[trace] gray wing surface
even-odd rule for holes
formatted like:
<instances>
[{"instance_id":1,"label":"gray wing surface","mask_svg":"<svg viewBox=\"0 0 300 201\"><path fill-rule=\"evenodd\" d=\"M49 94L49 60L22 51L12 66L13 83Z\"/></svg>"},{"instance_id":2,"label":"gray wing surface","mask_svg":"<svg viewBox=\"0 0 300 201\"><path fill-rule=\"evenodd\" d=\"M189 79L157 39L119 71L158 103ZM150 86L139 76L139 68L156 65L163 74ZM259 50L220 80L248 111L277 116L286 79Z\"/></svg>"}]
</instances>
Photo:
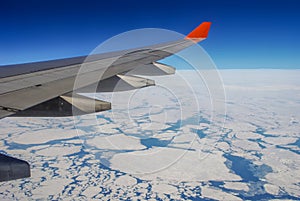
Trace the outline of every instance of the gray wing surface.
<instances>
[{"instance_id":1,"label":"gray wing surface","mask_svg":"<svg viewBox=\"0 0 300 201\"><path fill-rule=\"evenodd\" d=\"M45 62L41 62L0 67L0 86L0 118L20 113L22 116L26 116L23 111L53 99L60 97L69 93L76 89L85 87L99 82L99 74L104 74L100 79L106 81L106 85L113 84L113 79L118 75L119 80L131 80L135 77L125 76L121 77L123 73L133 70L140 74L138 68L144 69L147 72L147 68L154 67L159 70L167 72L171 68L164 70L169 67L156 62L194 44L192 40L180 40L174 42L130 50L94 55L91 56L84 62L85 68L84 72L81 72L81 80L85 81L75 87L74 84L76 77L84 60L84 57L79 57ZM147 87L147 81L141 78L139 83L144 83ZM37 114L32 114L28 111L28 116L40 116ZM41 116L47 116L45 110ZM53 116L50 110L48 116ZM145 73L150 76L151 72ZM150 82L149 86L154 84ZM88 103L89 98L86 98Z\"/></svg>"}]
</instances>

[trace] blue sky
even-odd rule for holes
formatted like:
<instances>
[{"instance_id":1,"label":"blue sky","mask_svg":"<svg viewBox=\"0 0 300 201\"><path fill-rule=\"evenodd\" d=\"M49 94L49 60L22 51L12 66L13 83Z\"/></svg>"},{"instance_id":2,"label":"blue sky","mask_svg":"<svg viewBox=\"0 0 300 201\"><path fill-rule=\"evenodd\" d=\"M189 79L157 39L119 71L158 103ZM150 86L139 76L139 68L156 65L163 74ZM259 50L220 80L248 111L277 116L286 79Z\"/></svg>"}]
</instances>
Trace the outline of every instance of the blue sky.
<instances>
[{"instance_id":1,"label":"blue sky","mask_svg":"<svg viewBox=\"0 0 300 201\"><path fill-rule=\"evenodd\" d=\"M148 1L92 1L88 0L82 1L35 1L31 0L25 1L1 1L0 12L0 65L63 58L89 54L98 44L117 34L133 29L154 27L167 29L186 34L203 21L209 21L213 22L208 39L200 43L213 59L219 68L300 68L300 11L300 1L296 0L231 0L225 1L217 0L179 1L175 0L171 1L156 0Z\"/></svg>"}]
</instances>

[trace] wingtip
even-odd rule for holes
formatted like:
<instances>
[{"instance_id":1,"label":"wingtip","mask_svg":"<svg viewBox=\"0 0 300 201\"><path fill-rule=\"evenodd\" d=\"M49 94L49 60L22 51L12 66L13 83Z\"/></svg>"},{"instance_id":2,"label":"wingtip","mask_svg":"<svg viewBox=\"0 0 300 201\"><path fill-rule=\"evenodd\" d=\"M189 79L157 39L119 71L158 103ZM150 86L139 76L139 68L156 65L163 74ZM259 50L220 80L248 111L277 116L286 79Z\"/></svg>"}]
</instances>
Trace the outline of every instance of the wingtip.
<instances>
[{"instance_id":1,"label":"wingtip","mask_svg":"<svg viewBox=\"0 0 300 201\"><path fill-rule=\"evenodd\" d=\"M211 24L211 22L204 22L202 23L196 28L185 37L185 39L198 41L198 42L203 39L207 38L210 28Z\"/></svg>"}]
</instances>

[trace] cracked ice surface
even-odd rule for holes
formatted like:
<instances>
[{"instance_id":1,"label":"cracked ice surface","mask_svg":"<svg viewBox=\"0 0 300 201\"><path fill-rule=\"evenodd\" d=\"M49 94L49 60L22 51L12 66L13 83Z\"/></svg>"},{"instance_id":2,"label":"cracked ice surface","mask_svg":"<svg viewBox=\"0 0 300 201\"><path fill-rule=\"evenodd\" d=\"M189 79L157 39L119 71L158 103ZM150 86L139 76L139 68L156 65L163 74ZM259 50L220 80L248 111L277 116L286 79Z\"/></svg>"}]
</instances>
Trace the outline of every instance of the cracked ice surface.
<instances>
[{"instance_id":1,"label":"cracked ice surface","mask_svg":"<svg viewBox=\"0 0 300 201\"><path fill-rule=\"evenodd\" d=\"M129 105L126 98L122 99L119 95L115 95L112 111L103 112L96 115L87 115L75 120L75 127L73 118L7 118L0 121L1 148L2 152L27 161L31 164L31 178L0 183L0 200L16 199L89 200L93 199L110 200L158 200L181 199L194 200L201 198L208 200L249 200L274 199L295 200L300 198L300 147L300 100L300 70L221 70L226 94L226 119L225 124L217 119L211 122L211 104L208 91L192 71L180 71L177 75L155 78L157 85L164 86L168 84L169 88L155 87L141 89L134 93L120 92L121 97L133 96ZM199 102L199 110L195 110L195 105L188 90L182 90L180 82L173 77L179 75L187 76L198 89L195 93ZM105 98L106 94L99 94L99 98ZM179 108L185 108L182 114ZM169 93L169 89L175 94ZM224 117L223 113L218 114Z\"/></svg>"}]
</instances>

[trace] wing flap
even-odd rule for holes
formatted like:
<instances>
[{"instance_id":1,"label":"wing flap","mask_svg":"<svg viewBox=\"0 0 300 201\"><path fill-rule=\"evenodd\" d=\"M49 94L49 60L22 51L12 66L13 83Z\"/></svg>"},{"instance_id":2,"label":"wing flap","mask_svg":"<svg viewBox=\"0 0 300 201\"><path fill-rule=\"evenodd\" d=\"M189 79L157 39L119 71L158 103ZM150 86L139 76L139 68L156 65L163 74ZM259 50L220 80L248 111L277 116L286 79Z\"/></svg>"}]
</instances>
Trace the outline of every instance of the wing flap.
<instances>
[{"instance_id":1,"label":"wing flap","mask_svg":"<svg viewBox=\"0 0 300 201\"><path fill-rule=\"evenodd\" d=\"M62 96L58 97L52 99L21 111L19 111L12 115L14 117L28 117L26 116L35 117L64 117L82 115L91 113L95 113L111 109L111 104L108 102L97 100L82 96L76 94L72 96L72 93L69 93Z\"/></svg>"},{"instance_id":2,"label":"wing flap","mask_svg":"<svg viewBox=\"0 0 300 201\"><path fill-rule=\"evenodd\" d=\"M86 114L90 113L94 113L111 109L111 104L108 102L100 100L93 99L83 96L76 94L69 93L62 96L60 97L63 99L74 106L82 111Z\"/></svg>"},{"instance_id":3,"label":"wing flap","mask_svg":"<svg viewBox=\"0 0 300 201\"><path fill-rule=\"evenodd\" d=\"M126 91L133 90L141 88L155 85L155 82L152 80L140 77L119 74L117 75L104 80L102 80L98 83L93 84L78 90L81 93L93 93L98 92L96 93L103 92L113 92Z\"/></svg>"},{"instance_id":4,"label":"wing flap","mask_svg":"<svg viewBox=\"0 0 300 201\"><path fill-rule=\"evenodd\" d=\"M157 62L153 62L153 63L145 65L141 65L126 73L126 75L136 75L153 76L158 76L175 74L175 70L177 70L173 67L162 63Z\"/></svg>"}]
</instances>

